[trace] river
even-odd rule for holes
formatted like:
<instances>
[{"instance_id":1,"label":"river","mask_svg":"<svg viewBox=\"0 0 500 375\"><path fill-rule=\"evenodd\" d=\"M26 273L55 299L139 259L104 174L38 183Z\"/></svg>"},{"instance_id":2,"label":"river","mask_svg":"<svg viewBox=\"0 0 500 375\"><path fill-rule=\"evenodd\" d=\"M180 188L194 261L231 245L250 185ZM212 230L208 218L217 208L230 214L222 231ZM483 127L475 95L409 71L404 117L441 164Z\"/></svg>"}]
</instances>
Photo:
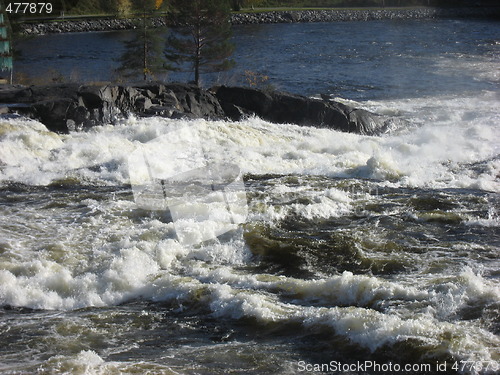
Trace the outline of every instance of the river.
<instances>
[{"instance_id":1,"label":"river","mask_svg":"<svg viewBox=\"0 0 500 375\"><path fill-rule=\"evenodd\" d=\"M234 31L236 69L204 78L206 85L245 83L245 70L262 79L260 84L306 95L327 95L376 112L405 119L408 125L377 137L343 133L331 130L272 124L255 117L236 122L131 117L120 124L65 135L48 132L40 122L19 118L0 119L0 372L7 374L306 374L318 373L495 374L500 364L500 218L500 139L499 84L500 28L492 21L423 20L238 26ZM55 66L62 74L90 81L111 80L115 59L132 32L47 35L19 43L23 56L16 71L39 75ZM169 208L141 206L137 189L151 177L193 171L195 155L209 171L235 172L241 189L218 200L213 197L214 180L206 201L186 200ZM226 209L238 211L238 220L229 222Z\"/></svg>"}]
</instances>

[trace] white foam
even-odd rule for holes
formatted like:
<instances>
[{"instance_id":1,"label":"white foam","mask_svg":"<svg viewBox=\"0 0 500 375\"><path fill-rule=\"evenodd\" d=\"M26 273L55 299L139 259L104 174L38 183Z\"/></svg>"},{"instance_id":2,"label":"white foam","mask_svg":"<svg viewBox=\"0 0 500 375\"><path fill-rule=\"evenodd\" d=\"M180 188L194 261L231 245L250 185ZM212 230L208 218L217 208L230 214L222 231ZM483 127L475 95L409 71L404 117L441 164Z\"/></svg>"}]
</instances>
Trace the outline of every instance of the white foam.
<instances>
[{"instance_id":1,"label":"white foam","mask_svg":"<svg viewBox=\"0 0 500 375\"><path fill-rule=\"evenodd\" d=\"M80 202L85 214L67 213L68 207L40 213L35 209L18 212L11 207L2 207L0 234L5 248L0 265L0 304L52 310L67 310L93 306L112 306L138 298L156 301L200 302L211 309L213 316L256 319L261 322L297 322L304 326L325 328L371 350L412 338L457 357L467 359L496 359L494 348L500 344L498 338L481 327L479 322L455 322L453 316L473 301L490 304L500 302L497 284L471 269L465 269L446 279L423 275L417 287L415 280L391 279L349 273L313 280L306 280L236 271L253 257L242 237L241 228L236 228L226 241L214 241L193 246L182 246L175 234L175 223L148 217L146 221L132 200L111 199L102 201L88 198ZM56 180L71 178L83 183L119 185L129 184L128 156L147 142L158 140L160 150L166 140L162 135L189 125L197 128L205 152L214 163L235 163L245 173L262 174L266 173L368 178L380 180L379 184L436 188L463 187L499 191L497 176L500 171L498 115L495 95L487 92L476 98L424 98L406 101L364 103L374 108L401 108L399 114L412 122L412 127L396 134L374 137L342 133L330 130L273 124L254 118L235 123L199 120L188 121L157 118L130 119L121 125L97 127L88 132L57 135L49 132L38 122L15 119L2 121L0 129L0 181L44 185ZM264 199L253 202L250 220L275 221L291 214L311 220L338 217L353 212L358 197L333 187L319 189L310 184L291 185L275 184ZM82 352L65 365L89 373L102 371L111 366L94 353ZM486 224L471 217L469 225L497 224L496 210ZM218 215L204 231L216 234L218 222L224 215ZM77 367L85 361L94 367Z\"/></svg>"},{"instance_id":2,"label":"white foam","mask_svg":"<svg viewBox=\"0 0 500 375\"><path fill-rule=\"evenodd\" d=\"M114 222L109 222L109 215L119 206L121 211L132 203L121 201L97 202L87 199L86 204L93 205L101 212L82 228L82 233L94 233L94 239L89 245L78 248L69 243L60 243L58 249L20 253L15 259L3 261L0 273L0 299L3 304L48 309L72 309L91 306L109 306L140 298L156 301L175 301L181 305L196 300L209 307L213 316L237 319L253 318L263 323L275 322L280 323L295 322L307 327L331 328L332 332L371 350L412 338L463 359L482 359L495 358L493 348L500 343L497 337L481 328L477 322L454 322L450 317L471 301L480 300L487 304L500 302L500 296L495 284L469 269L446 281L422 283L417 287L414 282L392 281L366 275L355 275L349 272L323 279L307 280L263 274L252 274L236 269L251 259L242 239L237 237L228 242L216 242L196 247L183 247L172 236L172 223L150 220L132 225L126 217L116 217ZM95 353L84 353L72 359L71 366L76 366L83 357L93 365L92 371L113 365L101 362ZM53 260L56 250L67 254L57 262ZM73 238L77 238L80 225L71 227ZM344 195L330 192L331 196L348 202Z\"/></svg>"},{"instance_id":3,"label":"white foam","mask_svg":"<svg viewBox=\"0 0 500 375\"><path fill-rule=\"evenodd\" d=\"M69 356L60 355L54 356L43 362L40 366L41 370L46 366L51 369L51 373L56 373L80 375L103 375L110 374L159 373L167 375L177 375L178 373L169 367L156 363L149 363L145 361L135 362L121 362L107 361L93 350L83 350L75 355Z\"/></svg>"},{"instance_id":4,"label":"white foam","mask_svg":"<svg viewBox=\"0 0 500 375\"><path fill-rule=\"evenodd\" d=\"M363 103L367 108L380 112L389 111L388 107L399 108L415 126L399 134L373 137L342 133L331 130L271 124L255 118L235 123L216 121L195 120L190 122L158 118L130 119L120 126L97 127L88 132L61 136L48 132L37 122L20 120L4 120L0 152L0 180L43 185L55 180L71 177L96 183L115 184L128 184L127 158L139 146L175 129L181 129L188 124L197 129L203 142L204 152L216 163L230 162L238 165L244 173L313 174L337 177L355 177L388 180L399 186L478 188L493 191L500 191L497 176L500 172L499 149L500 131L498 125L500 117L496 109L498 101L495 93L485 92L475 98L465 97L433 97L408 100ZM469 166L475 163L485 163L480 171Z\"/></svg>"},{"instance_id":5,"label":"white foam","mask_svg":"<svg viewBox=\"0 0 500 375\"><path fill-rule=\"evenodd\" d=\"M374 351L386 345L391 345L410 339L414 339L439 351L445 351L457 358L472 360L491 360L496 358L494 347L500 344L499 338L493 334L471 323L458 322L454 323L438 320L426 313L415 313L408 317L403 317L391 312L385 313L362 307L317 307L305 306L295 303L286 303L279 301L275 295L257 293L251 290L239 288L235 289L226 284L209 284L210 294L203 297L209 299L212 312L216 317L229 317L236 319L252 317L262 323L279 322L298 322L309 328L316 327L331 328L336 335L344 336L349 340L370 350Z\"/></svg>"},{"instance_id":6,"label":"white foam","mask_svg":"<svg viewBox=\"0 0 500 375\"><path fill-rule=\"evenodd\" d=\"M460 55L442 56L434 62L436 62L435 66L441 75L461 76L466 75L472 75L475 79L487 81L496 83L500 82L500 73L498 67L498 54L491 56L469 55Z\"/></svg>"},{"instance_id":7,"label":"white foam","mask_svg":"<svg viewBox=\"0 0 500 375\"><path fill-rule=\"evenodd\" d=\"M267 199L260 200L256 202L248 221L265 221L274 222L279 221L290 215L302 217L309 220L333 218L348 214L353 211L353 199L350 192L334 188L322 190L315 190L305 186L291 187L285 185L277 184L271 188ZM299 196L301 200L300 204L295 202Z\"/></svg>"}]
</instances>

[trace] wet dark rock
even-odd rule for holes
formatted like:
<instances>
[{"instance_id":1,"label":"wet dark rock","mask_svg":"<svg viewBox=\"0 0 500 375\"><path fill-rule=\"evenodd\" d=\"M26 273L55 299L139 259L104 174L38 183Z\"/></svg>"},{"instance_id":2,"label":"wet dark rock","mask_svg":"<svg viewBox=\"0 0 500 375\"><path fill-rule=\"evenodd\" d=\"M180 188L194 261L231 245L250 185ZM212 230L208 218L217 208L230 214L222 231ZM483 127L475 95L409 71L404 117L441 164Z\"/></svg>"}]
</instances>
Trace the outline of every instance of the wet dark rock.
<instances>
[{"instance_id":1,"label":"wet dark rock","mask_svg":"<svg viewBox=\"0 0 500 375\"><path fill-rule=\"evenodd\" d=\"M220 118L224 118L225 114L218 100L214 94L209 91L200 88L194 85L180 84L169 84L168 88L175 97L182 112L199 117L215 119Z\"/></svg>"},{"instance_id":2,"label":"wet dark rock","mask_svg":"<svg viewBox=\"0 0 500 375\"><path fill-rule=\"evenodd\" d=\"M224 109L228 112L228 116L233 120L240 120L243 116L254 115L271 122L280 123L285 123L334 129L339 131L370 135L375 135L385 132L393 127L396 120L389 117L378 115L365 110L351 107L341 103L330 100L322 100L276 91L268 92L250 88L221 86L216 91L216 95Z\"/></svg>"},{"instance_id":3,"label":"wet dark rock","mask_svg":"<svg viewBox=\"0 0 500 375\"><path fill-rule=\"evenodd\" d=\"M361 134L374 135L384 132L391 128L396 120L329 100L322 100L276 91L267 91L250 88L221 86L210 90L205 90L193 85L177 83L168 84L158 83L128 85L80 86L76 84L66 84L28 87L18 86L1 86L0 91L0 107L4 113L16 113L39 120L50 130L62 133L88 128L104 124L114 124L133 114L137 116L158 116L170 118L199 118L237 121L249 116L257 116L265 120L276 123L287 123L305 126L322 127Z\"/></svg>"},{"instance_id":4,"label":"wet dark rock","mask_svg":"<svg viewBox=\"0 0 500 375\"><path fill-rule=\"evenodd\" d=\"M32 90L28 87L21 85L0 85L0 103L23 103L27 101L31 101L32 94Z\"/></svg>"},{"instance_id":5,"label":"wet dark rock","mask_svg":"<svg viewBox=\"0 0 500 375\"><path fill-rule=\"evenodd\" d=\"M212 93L192 85L178 84L156 84L124 86L120 85L88 86L80 86L76 84L61 85L53 85L25 87L21 86L3 86L0 90L0 107L7 108L7 113L16 113L39 120L50 130L63 133L105 124L112 124L116 123L132 114L140 116L160 116L176 118L185 117L194 118L221 119L226 117L216 97Z\"/></svg>"},{"instance_id":6,"label":"wet dark rock","mask_svg":"<svg viewBox=\"0 0 500 375\"><path fill-rule=\"evenodd\" d=\"M73 100L66 98L59 98L55 99L45 100L34 103L32 107L34 117L38 118L43 124L50 124L50 130L63 133L68 132L68 114L71 118L76 116L72 115L80 111L77 110L77 105Z\"/></svg>"},{"instance_id":7,"label":"wet dark rock","mask_svg":"<svg viewBox=\"0 0 500 375\"><path fill-rule=\"evenodd\" d=\"M174 117L174 113L177 112L170 106L163 106L157 105L159 106L152 106L147 109L146 109L144 113L149 116L153 116L166 117L170 118Z\"/></svg>"}]
</instances>

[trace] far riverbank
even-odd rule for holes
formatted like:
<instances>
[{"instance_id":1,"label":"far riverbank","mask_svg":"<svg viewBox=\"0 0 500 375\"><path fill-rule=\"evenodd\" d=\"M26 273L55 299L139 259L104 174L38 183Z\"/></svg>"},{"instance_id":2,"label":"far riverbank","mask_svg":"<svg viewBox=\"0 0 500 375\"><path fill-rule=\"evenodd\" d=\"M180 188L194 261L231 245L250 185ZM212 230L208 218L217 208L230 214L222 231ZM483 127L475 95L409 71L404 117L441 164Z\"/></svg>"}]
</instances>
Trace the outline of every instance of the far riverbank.
<instances>
[{"instance_id":1,"label":"far riverbank","mask_svg":"<svg viewBox=\"0 0 500 375\"><path fill-rule=\"evenodd\" d=\"M281 23L296 23L356 21L383 20L390 19L399 20L422 19L462 19L467 18L500 19L500 7L478 7L476 8L437 8L369 9L346 9L288 10L264 12L238 13L232 15L231 20L233 25ZM124 30L137 28L138 19L122 19L110 18L108 19L62 20L49 22L27 23L19 25L22 35L39 35L57 33L103 31ZM152 20L154 27L168 26L165 17L157 17Z\"/></svg>"}]
</instances>

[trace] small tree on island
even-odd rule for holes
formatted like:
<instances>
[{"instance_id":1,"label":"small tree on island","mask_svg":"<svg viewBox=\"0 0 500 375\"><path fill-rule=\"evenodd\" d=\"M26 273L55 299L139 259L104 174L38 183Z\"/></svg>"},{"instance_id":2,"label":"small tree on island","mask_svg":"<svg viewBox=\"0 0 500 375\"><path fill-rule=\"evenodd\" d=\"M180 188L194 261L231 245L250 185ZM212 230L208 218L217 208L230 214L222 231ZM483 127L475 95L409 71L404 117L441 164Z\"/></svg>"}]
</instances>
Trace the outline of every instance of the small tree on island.
<instances>
[{"instance_id":1,"label":"small tree on island","mask_svg":"<svg viewBox=\"0 0 500 375\"><path fill-rule=\"evenodd\" d=\"M229 58L234 50L234 46L228 41L231 35L230 12L229 0L173 0L169 3L173 6L170 15L172 22L176 27L176 32L169 36L165 54L167 59L178 65L191 63L194 74L194 84L200 86L200 72L215 72L229 70L235 63Z\"/></svg>"},{"instance_id":2,"label":"small tree on island","mask_svg":"<svg viewBox=\"0 0 500 375\"><path fill-rule=\"evenodd\" d=\"M147 81L154 74L165 70L168 66L167 61L163 55L165 40L166 28L157 28L152 31L151 22L149 15L161 6L163 1L155 0L142 0L141 8L142 18L138 26L138 30L134 39L125 42L125 51L119 60L122 64L115 70L126 77L136 77L141 73L143 80Z\"/></svg>"}]
</instances>

